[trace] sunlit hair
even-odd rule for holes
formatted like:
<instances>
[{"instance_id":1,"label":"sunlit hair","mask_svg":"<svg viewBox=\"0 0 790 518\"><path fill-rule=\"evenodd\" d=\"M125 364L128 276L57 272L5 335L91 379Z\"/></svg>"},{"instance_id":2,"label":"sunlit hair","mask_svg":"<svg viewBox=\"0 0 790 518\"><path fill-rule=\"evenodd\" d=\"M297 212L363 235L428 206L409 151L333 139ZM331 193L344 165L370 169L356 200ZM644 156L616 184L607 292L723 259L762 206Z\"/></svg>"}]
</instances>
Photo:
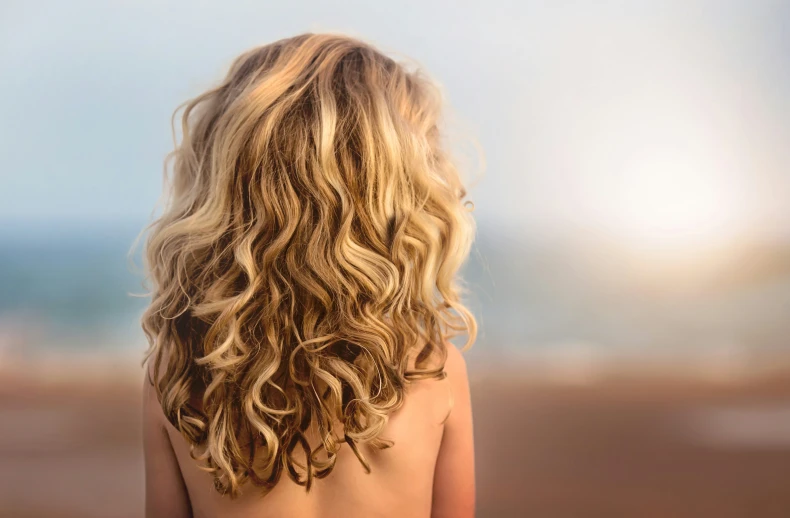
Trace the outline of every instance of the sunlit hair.
<instances>
[{"instance_id":1,"label":"sunlit hair","mask_svg":"<svg viewBox=\"0 0 790 518\"><path fill-rule=\"evenodd\" d=\"M330 474L342 443L348 445L368 472L371 468L358 445L385 448L393 444L381 435L390 414L402 405L408 384L416 379L443 378L448 339L463 333L470 347L476 336L476 321L461 301L463 286L455 275L469 253L476 226L457 170L439 140L441 93L431 82L362 42L343 36L306 34L250 50L236 59L222 83L184 104L180 123L181 137L167 163L168 195L163 214L147 228L145 259L152 299L141 321L150 346L146 359L163 412L191 446L192 457L213 476L216 490L236 496L247 481L268 491L284 472L308 490L315 479ZM309 445L305 431L316 426L322 444ZM294 455L299 447L307 459Z\"/></svg>"}]
</instances>

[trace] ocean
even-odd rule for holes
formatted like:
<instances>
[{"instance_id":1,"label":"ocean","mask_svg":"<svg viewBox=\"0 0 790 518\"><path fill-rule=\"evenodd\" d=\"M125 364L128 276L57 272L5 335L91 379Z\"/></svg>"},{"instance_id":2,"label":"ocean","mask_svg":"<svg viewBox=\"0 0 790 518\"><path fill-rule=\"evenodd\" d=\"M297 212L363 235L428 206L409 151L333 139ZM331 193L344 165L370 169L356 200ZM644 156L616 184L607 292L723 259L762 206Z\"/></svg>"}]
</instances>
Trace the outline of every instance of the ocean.
<instances>
[{"instance_id":1,"label":"ocean","mask_svg":"<svg viewBox=\"0 0 790 518\"><path fill-rule=\"evenodd\" d=\"M721 252L715 260L656 265L622 247L598 239L542 240L520 238L481 226L474 248L462 272L468 291L466 302L478 320L479 332L474 354L495 357L543 350L596 351L620 355L694 354L706 351L725 351L734 355L790 349L790 255L786 244L751 245ZM142 273L134 271L127 254L140 227L132 225L95 225L90 228L18 229L0 239L0 349L144 350L146 344L138 323L148 299L129 295L144 293Z\"/></svg>"}]
</instances>

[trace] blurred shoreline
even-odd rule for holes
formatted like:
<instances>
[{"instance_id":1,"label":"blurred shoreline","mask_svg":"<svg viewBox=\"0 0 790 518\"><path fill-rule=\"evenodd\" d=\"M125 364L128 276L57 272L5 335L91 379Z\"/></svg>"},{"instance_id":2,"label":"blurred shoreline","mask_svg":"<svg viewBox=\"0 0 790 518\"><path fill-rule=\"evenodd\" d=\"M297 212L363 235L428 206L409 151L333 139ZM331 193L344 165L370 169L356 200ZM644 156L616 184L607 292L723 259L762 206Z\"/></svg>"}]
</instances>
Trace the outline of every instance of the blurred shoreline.
<instances>
[{"instance_id":1,"label":"blurred shoreline","mask_svg":"<svg viewBox=\"0 0 790 518\"><path fill-rule=\"evenodd\" d=\"M790 351L759 351L731 347L690 349L685 351L624 351L611 348L607 349L583 343L557 344L528 350L508 349L492 350L476 345L463 353L469 365L470 375L486 379L492 374L497 378L514 379L527 384L552 385L586 385L629 380L664 383L683 382L734 385L756 383L776 377L782 378L790 372ZM9 380L17 377L41 385L64 383L71 384L113 382L133 385L141 379L145 349L138 347L100 348L36 348L22 349L3 348L0 339L0 378Z\"/></svg>"}]
</instances>

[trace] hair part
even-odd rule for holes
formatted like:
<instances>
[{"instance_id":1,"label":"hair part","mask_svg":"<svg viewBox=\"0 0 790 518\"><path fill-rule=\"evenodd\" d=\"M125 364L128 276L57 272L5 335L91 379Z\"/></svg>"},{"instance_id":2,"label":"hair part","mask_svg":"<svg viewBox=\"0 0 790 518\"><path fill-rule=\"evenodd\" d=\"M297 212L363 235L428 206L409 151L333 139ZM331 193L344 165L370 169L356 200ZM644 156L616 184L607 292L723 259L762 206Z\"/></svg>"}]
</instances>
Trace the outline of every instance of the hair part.
<instances>
[{"instance_id":1,"label":"hair part","mask_svg":"<svg viewBox=\"0 0 790 518\"><path fill-rule=\"evenodd\" d=\"M235 497L247 481L268 491L284 472L308 490L315 479L329 475L341 445L345 442L369 471L358 444L384 449L392 444L381 436L390 414L402 405L407 384L417 379L442 378L448 339L466 333L470 347L477 336L475 318L461 302L463 288L456 274L468 255L475 231L458 171L440 143L441 94L430 81L356 39L336 35L305 34L247 51L235 60L222 83L184 104L174 114L174 133L179 110L181 138L166 162L169 191L164 213L149 226L144 255L152 299L141 321L150 346L146 358L164 415L190 445L193 458L213 477L217 490ZM313 449L304 434L314 422L322 441ZM294 458L297 447L305 452L304 464Z\"/></svg>"}]
</instances>

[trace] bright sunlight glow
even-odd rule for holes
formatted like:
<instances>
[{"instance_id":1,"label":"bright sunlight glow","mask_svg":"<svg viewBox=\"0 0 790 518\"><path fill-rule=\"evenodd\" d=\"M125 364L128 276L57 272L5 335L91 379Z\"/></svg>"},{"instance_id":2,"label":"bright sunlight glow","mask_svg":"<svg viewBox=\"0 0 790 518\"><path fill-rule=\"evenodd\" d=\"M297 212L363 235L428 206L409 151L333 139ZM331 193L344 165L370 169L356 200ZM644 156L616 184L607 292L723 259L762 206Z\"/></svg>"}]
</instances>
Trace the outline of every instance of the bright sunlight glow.
<instances>
[{"instance_id":1,"label":"bright sunlight glow","mask_svg":"<svg viewBox=\"0 0 790 518\"><path fill-rule=\"evenodd\" d=\"M726 176L711 168L706 168L686 160L663 160L653 158L626 168L620 182L615 189L611 210L613 230L634 245L661 249L667 251L682 249L686 250L717 243L732 237L736 232L734 226L739 219L734 190L726 181Z\"/></svg>"}]
</instances>

